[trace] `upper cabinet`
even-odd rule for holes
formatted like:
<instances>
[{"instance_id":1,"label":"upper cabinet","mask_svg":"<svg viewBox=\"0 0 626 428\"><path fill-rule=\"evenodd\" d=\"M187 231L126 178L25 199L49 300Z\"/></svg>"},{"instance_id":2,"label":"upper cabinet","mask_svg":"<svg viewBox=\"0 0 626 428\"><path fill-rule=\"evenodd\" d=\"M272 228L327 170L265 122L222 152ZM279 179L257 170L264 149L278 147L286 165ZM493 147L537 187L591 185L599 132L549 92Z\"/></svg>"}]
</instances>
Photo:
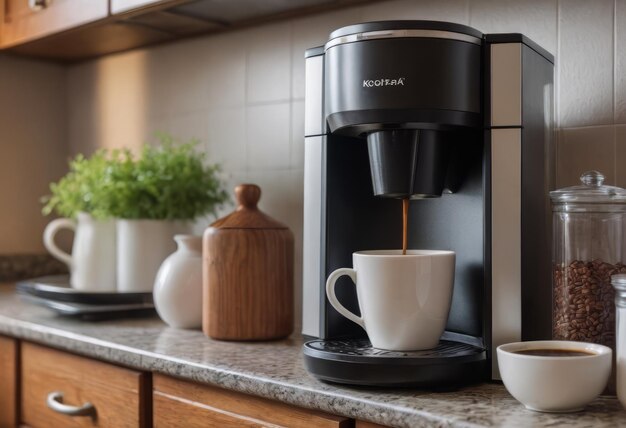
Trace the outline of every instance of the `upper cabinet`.
<instances>
[{"instance_id":1,"label":"upper cabinet","mask_svg":"<svg viewBox=\"0 0 626 428\"><path fill-rule=\"evenodd\" d=\"M0 49L20 54L66 62L72 62L189 36L221 31L231 28L252 25L262 22L320 11L374 0L0 0Z\"/></svg>"},{"instance_id":2,"label":"upper cabinet","mask_svg":"<svg viewBox=\"0 0 626 428\"><path fill-rule=\"evenodd\" d=\"M110 0L111 6L111 14L117 14L127 12L138 9L148 6L153 6L161 4L170 5L175 2L168 0Z\"/></svg>"},{"instance_id":3,"label":"upper cabinet","mask_svg":"<svg viewBox=\"0 0 626 428\"><path fill-rule=\"evenodd\" d=\"M4 11L1 26L1 39L2 47L10 47L59 32L107 18L109 11L108 0L4 0Z\"/></svg>"}]
</instances>

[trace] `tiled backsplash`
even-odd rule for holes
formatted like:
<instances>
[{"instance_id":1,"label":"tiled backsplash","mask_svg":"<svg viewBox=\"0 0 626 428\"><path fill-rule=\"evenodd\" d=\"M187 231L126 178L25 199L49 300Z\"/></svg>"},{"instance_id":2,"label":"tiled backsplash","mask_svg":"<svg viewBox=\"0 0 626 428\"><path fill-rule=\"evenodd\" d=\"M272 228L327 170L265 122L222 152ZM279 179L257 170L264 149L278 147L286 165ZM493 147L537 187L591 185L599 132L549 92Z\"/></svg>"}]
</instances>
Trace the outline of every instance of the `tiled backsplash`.
<instances>
[{"instance_id":1,"label":"tiled backsplash","mask_svg":"<svg viewBox=\"0 0 626 428\"><path fill-rule=\"evenodd\" d=\"M555 54L557 65L555 71L558 135L558 186L575 184L581 171L593 168L603 170L609 183L626 186L626 0L395 0L356 7L115 55L69 67L66 71L69 153L90 152L99 147L135 147L152 136L155 131L166 131L183 138L196 137L202 140L209 157L223 165L230 187L240 182L256 182L264 189L261 208L289 225L296 235L296 281L300 290L302 229L304 49L324 43L331 29L361 21L391 19L434 19L468 24L484 32L522 32ZM200 231L211 219L203 219L197 227ZM49 152L59 155L56 145Z\"/></svg>"},{"instance_id":2,"label":"tiled backsplash","mask_svg":"<svg viewBox=\"0 0 626 428\"><path fill-rule=\"evenodd\" d=\"M3 256L8 254L17 255L9 260L20 259L20 266L24 259L20 255L43 253L42 230L49 219L42 217L40 198L48 192L48 182L58 179L65 172L67 153L66 124L66 101L65 70L59 66L26 60L10 58L0 55L0 281L7 272L3 271Z\"/></svg>"}]
</instances>

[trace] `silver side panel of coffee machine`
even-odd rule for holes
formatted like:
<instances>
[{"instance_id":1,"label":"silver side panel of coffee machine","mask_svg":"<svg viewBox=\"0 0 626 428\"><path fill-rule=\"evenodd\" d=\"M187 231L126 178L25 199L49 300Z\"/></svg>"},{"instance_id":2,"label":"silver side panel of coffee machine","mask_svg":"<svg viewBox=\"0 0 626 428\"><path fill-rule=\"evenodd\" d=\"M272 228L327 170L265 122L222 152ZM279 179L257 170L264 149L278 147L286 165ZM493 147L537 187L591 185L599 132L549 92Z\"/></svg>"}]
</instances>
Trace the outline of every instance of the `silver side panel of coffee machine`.
<instances>
[{"instance_id":1,"label":"silver side panel of coffee machine","mask_svg":"<svg viewBox=\"0 0 626 428\"><path fill-rule=\"evenodd\" d=\"M508 43L491 45L491 205L492 240L491 244L492 262L492 350L501 344L521 341L521 167L521 100L522 96L521 57L521 43ZM492 353L492 378L499 379L497 352Z\"/></svg>"},{"instance_id":2,"label":"silver side panel of coffee machine","mask_svg":"<svg viewBox=\"0 0 626 428\"><path fill-rule=\"evenodd\" d=\"M554 188L553 102L552 63L524 43L494 43L489 45L490 67L490 98L491 198L491 290L492 312L491 318L492 379L499 379L496 348L502 343L550 338L549 318L551 300L549 264L550 256L550 215L547 192Z\"/></svg>"},{"instance_id":3,"label":"silver side panel of coffee machine","mask_svg":"<svg viewBox=\"0 0 626 428\"><path fill-rule=\"evenodd\" d=\"M303 305L302 334L307 336L316 337L321 337L321 314L322 290L319 285L323 282L322 262L323 254L322 224L324 220L322 213L324 202L322 181L323 183L323 132L325 128L323 124L323 55L307 57L305 65L306 80L305 95L305 156L304 179L303 276Z\"/></svg>"}]
</instances>

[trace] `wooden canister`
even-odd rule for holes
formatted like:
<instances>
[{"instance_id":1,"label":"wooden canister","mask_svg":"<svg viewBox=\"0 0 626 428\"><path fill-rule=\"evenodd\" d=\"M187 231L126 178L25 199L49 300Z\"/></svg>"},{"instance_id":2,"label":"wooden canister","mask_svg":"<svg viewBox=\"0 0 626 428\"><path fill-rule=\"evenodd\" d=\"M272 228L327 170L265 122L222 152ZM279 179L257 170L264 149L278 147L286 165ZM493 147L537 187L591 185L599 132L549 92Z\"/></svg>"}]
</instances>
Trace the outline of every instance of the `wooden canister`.
<instances>
[{"instance_id":1,"label":"wooden canister","mask_svg":"<svg viewBox=\"0 0 626 428\"><path fill-rule=\"evenodd\" d=\"M257 204L261 195L261 188L252 184L243 184L236 187L235 191L238 204L236 211L214 223L206 229L203 239L203 332L212 339L231 340L266 340L286 337L292 332L294 311L293 286L294 237L287 226L273 219L258 209Z\"/></svg>"}]
</instances>

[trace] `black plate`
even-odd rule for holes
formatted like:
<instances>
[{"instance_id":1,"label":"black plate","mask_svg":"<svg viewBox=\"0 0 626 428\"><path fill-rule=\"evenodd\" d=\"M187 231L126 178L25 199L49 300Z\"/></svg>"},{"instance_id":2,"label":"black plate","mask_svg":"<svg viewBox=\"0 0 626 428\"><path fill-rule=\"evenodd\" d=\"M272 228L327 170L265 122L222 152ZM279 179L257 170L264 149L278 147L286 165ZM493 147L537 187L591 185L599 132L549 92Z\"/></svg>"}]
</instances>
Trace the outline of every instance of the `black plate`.
<instances>
[{"instance_id":1,"label":"black plate","mask_svg":"<svg viewBox=\"0 0 626 428\"><path fill-rule=\"evenodd\" d=\"M60 315L80 318L84 320L94 321L124 318L133 318L154 316L156 313L153 303L142 303L106 305L83 304L70 302L65 302L55 301L30 295L23 295L22 298L30 302L50 309Z\"/></svg>"},{"instance_id":2,"label":"black plate","mask_svg":"<svg viewBox=\"0 0 626 428\"><path fill-rule=\"evenodd\" d=\"M152 292L134 292L130 293L118 292L89 292L71 288L69 281L69 275L57 275L37 278L21 281L17 283L16 289L18 293L53 301L75 303L91 305L113 305L136 304L153 304Z\"/></svg>"}]
</instances>

